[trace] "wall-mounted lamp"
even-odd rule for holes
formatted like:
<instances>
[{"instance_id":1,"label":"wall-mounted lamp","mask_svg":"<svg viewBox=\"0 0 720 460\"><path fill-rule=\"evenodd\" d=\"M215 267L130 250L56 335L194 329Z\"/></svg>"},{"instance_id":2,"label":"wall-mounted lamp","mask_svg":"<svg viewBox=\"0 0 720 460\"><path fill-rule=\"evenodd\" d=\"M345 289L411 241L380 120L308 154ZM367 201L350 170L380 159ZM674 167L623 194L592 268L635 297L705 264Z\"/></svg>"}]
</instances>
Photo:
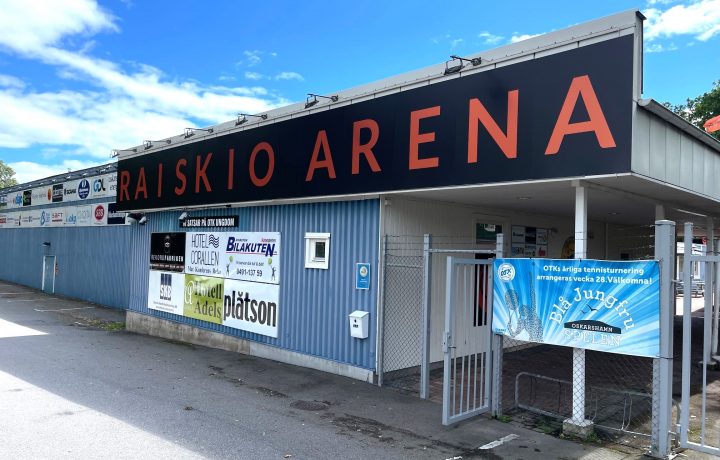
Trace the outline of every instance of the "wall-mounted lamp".
<instances>
[{"instance_id":1,"label":"wall-mounted lamp","mask_svg":"<svg viewBox=\"0 0 720 460\"><path fill-rule=\"evenodd\" d=\"M266 114L258 115L247 114L239 113L238 116L235 126L238 126L248 122L247 116L248 117L253 117L260 118L265 121L268 117Z\"/></svg>"},{"instance_id":2,"label":"wall-mounted lamp","mask_svg":"<svg viewBox=\"0 0 720 460\"><path fill-rule=\"evenodd\" d=\"M470 63L474 66L480 65L482 61L480 57L474 58L463 58L456 55L450 55L451 60L446 61L444 75L456 73L462 70L466 62Z\"/></svg>"},{"instance_id":3,"label":"wall-mounted lamp","mask_svg":"<svg viewBox=\"0 0 720 460\"><path fill-rule=\"evenodd\" d=\"M137 221L138 225L144 225L146 224L148 220L147 216L144 216L144 215Z\"/></svg>"},{"instance_id":4,"label":"wall-mounted lamp","mask_svg":"<svg viewBox=\"0 0 720 460\"><path fill-rule=\"evenodd\" d=\"M204 131L208 133L212 133L214 132L214 128L185 128L185 133L184 138L188 138L194 135L194 131Z\"/></svg>"},{"instance_id":5,"label":"wall-mounted lamp","mask_svg":"<svg viewBox=\"0 0 720 460\"><path fill-rule=\"evenodd\" d=\"M188 213L184 211L183 211L178 218L179 221L183 221L188 217Z\"/></svg>"},{"instance_id":6,"label":"wall-mounted lamp","mask_svg":"<svg viewBox=\"0 0 720 460\"><path fill-rule=\"evenodd\" d=\"M164 139L166 140L158 141L144 140L143 142L144 148L145 150L149 149L153 147L153 143L159 143L164 142L167 144L171 144L171 140L169 139Z\"/></svg>"},{"instance_id":7,"label":"wall-mounted lamp","mask_svg":"<svg viewBox=\"0 0 720 460\"><path fill-rule=\"evenodd\" d=\"M322 98L331 100L332 102L336 102L339 100L339 96L335 95L330 96L326 96L310 93L309 92L306 101L305 108L307 109L315 105L319 102L317 98Z\"/></svg>"},{"instance_id":8,"label":"wall-mounted lamp","mask_svg":"<svg viewBox=\"0 0 720 460\"><path fill-rule=\"evenodd\" d=\"M136 223L139 225L144 225L146 224L148 220L146 216L142 213L128 213L126 217L126 218L131 224Z\"/></svg>"},{"instance_id":9,"label":"wall-mounted lamp","mask_svg":"<svg viewBox=\"0 0 720 460\"><path fill-rule=\"evenodd\" d=\"M51 246L51 243L49 242L43 242L42 245L43 247L47 247L46 248Z\"/></svg>"},{"instance_id":10,"label":"wall-mounted lamp","mask_svg":"<svg viewBox=\"0 0 720 460\"><path fill-rule=\"evenodd\" d=\"M132 152L137 153L137 148L134 148L130 149L113 149L111 154L111 158L114 158L118 157L120 152Z\"/></svg>"}]
</instances>

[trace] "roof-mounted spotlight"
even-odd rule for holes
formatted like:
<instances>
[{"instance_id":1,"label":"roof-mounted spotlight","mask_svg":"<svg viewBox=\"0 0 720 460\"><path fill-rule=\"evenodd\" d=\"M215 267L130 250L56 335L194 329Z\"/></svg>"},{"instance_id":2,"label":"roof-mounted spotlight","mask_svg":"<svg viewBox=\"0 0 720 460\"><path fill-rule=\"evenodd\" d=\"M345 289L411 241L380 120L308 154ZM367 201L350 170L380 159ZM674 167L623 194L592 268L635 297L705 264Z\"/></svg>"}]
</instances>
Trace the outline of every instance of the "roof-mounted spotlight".
<instances>
[{"instance_id":1,"label":"roof-mounted spotlight","mask_svg":"<svg viewBox=\"0 0 720 460\"><path fill-rule=\"evenodd\" d=\"M179 221L183 221L188 218L188 213L185 211L184 211L179 215L178 219Z\"/></svg>"},{"instance_id":2,"label":"roof-mounted spotlight","mask_svg":"<svg viewBox=\"0 0 720 460\"><path fill-rule=\"evenodd\" d=\"M118 157L120 152L130 152L137 153L137 148L133 148L129 149L113 149L111 154L111 158L115 158Z\"/></svg>"},{"instance_id":3,"label":"roof-mounted spotlight","mask_svg":"<svg viewBox=\"0 0 720 460\"><path fill-rule=\"evenodd\" d=\"M256 115L239 113L238 116L235 126L238 126L248 122L247 116L248 117L253 117L260 118L265 121L268 117L266 114Z\"/></svg>"},{"instance_id":4,"label":"roof-mounted spotlight","mask_svg":"<svg viewBox=\"0 0 720 460\"><path fill-rule=\"evenodd\" d=\"M170 139L167 139L159 141L145 140L143 141L144 149L146 150L152 148L154 143L159 143L164 142L167 144L171 144L171 140Z\"/></svg>"},{"instance_id":5,"label":"roof-mounted spotlight","mask_svg":"<svg viewBox=\"0 0 720 460\"><path fill-rule=\"evenodd\" d=\"M185 133L184 138L188 138L193 136L194 135L194 131L204 131L208 133L212 133L214 132L214 128L185 128Z\"/></svg>"},{"instance_id":6,"label":"roof-mounted spotlight","mask_svg":"<svg viewBox=\"0 0 720 460\"><path fill-rule=\"evenodd\" d=\"M480 65L482 61L480 57L470 59L457 56L458 55L450 55L450 60L446 61L444 75L456 73L462 70L466 62L476 66Z\"/></svg>"},{"instance_id":7,"label":"roof-mounted spotlight","mask_svg":"<svg viewBox=\"0 0 720 460\"><path fill-rule=\"evenodd\" d=\"M305 108L307 109L315 105L319 102L317 98L322 98L331 100L332 102L336 102L339 100L339 96L335 95L330 96L326 96L310 93L308 93L308 96L306 100Z\"/></svg>"}]
</instances>

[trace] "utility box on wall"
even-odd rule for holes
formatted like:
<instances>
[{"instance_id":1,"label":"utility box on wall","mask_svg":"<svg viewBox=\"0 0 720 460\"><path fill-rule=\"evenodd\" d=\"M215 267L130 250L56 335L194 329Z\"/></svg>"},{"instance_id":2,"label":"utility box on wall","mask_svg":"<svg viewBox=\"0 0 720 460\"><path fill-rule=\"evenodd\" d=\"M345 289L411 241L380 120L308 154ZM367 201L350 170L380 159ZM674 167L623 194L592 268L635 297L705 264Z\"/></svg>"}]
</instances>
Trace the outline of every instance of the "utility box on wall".
<instances>
[{"instance_id":1,"label":"utility box on wall","mask_svg":"<svg viewBox=\"0 0 720 460\"><path fill-rule=\"evenodd\" d=\"M351 336L357 338L364 339L368 337L369 312L361 311L355 311L349 314L350 328Z\"/></svg>"}]
</instances>

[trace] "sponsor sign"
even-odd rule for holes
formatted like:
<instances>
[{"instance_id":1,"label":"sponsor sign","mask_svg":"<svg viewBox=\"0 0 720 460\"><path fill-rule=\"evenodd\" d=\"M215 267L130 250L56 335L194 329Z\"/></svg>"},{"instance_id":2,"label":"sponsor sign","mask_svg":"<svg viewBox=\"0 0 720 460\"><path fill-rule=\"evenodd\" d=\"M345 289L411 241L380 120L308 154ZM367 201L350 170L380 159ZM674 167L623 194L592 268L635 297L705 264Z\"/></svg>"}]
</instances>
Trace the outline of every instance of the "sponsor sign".
<instances>
[{"instance_id":1,"label":"sponsor sign","mask_svg":"<svg viewBox=\"0 0 720 460\"><path fill-rule=\"evenodd\" d=\"M50 210L50 225L54 227L63 226L65 221L65 208L55 208Z\"/></svg>"},{"instance_id":2,"label":"sponsor sign","mask_svg":"<svg viewBox=\"0 0 720 460\"><path fill-rule=\"evenodd\" d=\"M224 284L222 325L267 336L277 338L278 334L279 285L232 280L225 279Z\"/></svg>"},{"instance_id":3,"label":"sponsor sign","mask_svg":"<svg viewBox=\"0 0 720 460\"><path fill-rule=\"evenodd\" d=\"M32 205L32 190L27 190L23 192L23 204L22 202L23 207Z\"/></svg>"},{"instance_id":4,"label":"sponsor sign","mask_svg":"<svg viewBox=\"0 0 720 460\"><path fill-rule=\"evenodd\" d=\"M520 340L638 356L659 357L659 314L660 310L659 287L659 264L655 261L642 261L624 262L587 260L521 259L496 259L494 266L493 332Z\"/></svg>"},{"instance_id":5,"label":"sponsor sign","mask_svg":"<svg viewBox=\"0 0 720 460\"><path fill-rule=\"evenodd\" d=\"M151 240L150 270L179 272L183 272L185 267L186 233L151 233Z\"/></svg>"},{"instance_id":6,"label":"sponsor sign","mask_svg":"<svg viewBox=\"0 0 720 460\"><path fill-rule=\"evenodd\" d=\"M88 179L82 179L78 184L77 191L77 195L79 199L83 200L87 198L90 194L90 183Z\"/></svg>"},{"instance_id":7,"label":"sponsor sign","mask_svg":"<svg viewBox=\"0 0 720 460\"><path fill-rule=\"evenodd\" d=\"M238 225L238 216L193 216L185 219L180 222L181 228L236 228Z\"/></svg>"},{"instance_id":8,"label":"sponsor sign","mask_svg":"<svg viewBox=\"0 0 720 460\"><path fill-rule=\"evenodd\" d=\"M100 225L102 226L107 225L108 212L107 211L107 203L99 203L101 204L90 205L93 210L93 225Z\"/></svg>"},{"instance_id":9,"label":"sponsor sign","mask_svg":"<svg viewBox=\"0 0 720 460\"><path fill-rule=\"evenodd\" d=\"M224 249L224 243L227 238L225 234L208 232L193 232L187 234L186 238L185 259L185 272L189 274L196 274L214 276L222 276L223 273L221 256L225 256Z\"/></svg>"},{"instance_id":10,"label":"sponsor sign","mask_svg":"<svg viewBox=\"0 0 720 460\"><path fill-rule=\"evenodd\" d=\"M94 217L93 209L94 207L90 205L86 206L80 206L76 207L77 221L77 226L88 226L93 225Z\"/></svg>"},{"instance_id":11,"label":"sponsor sign","mask_svg":"<svg viewBox=\"0 0 720 460\"><path fill-rule=\"evenodd\" d=\"M185 274L184 303L184 308L183 312L184 316L218 324L222 324L224 294L224 280L219 278L200 276Z\"/></svg>"},{"instance_id":12,"label":"sponsor sign","mask_svg":"<svg viewBox=\"0 0 720 460\"><path fill-rule=\"evenodd\" d=\"M108 203L108 207L107 209L108 213L107 220L107 225L124 225L128 222L126 222L127 213L123 212L119 212L115 209L117 208L116 203Z\"/></svg>"},{"instance_id":13,"label":"sponsor sign","mask_svg":"<svg viewBox=\"0 0 720 460\"><path fill-rule=\"evenodd\" d=\"M0 195L0 209L3 208L7 207L7 195Z\"/></svg>"},{"instance_id":14,"label":"sponsor sign","mask_svg":"<svg viewBox=\"0 0 720 460\"><path fill-rule=\"evenodd\" d=\"M116 200L122 210L166 208L292 198L329 196L618 173L631 171L631 152L634 36L628 35L555 54L455 78L340 107L158 151L120 159L118 166L118 187Z\"/></svg>"},{"instance_id":15,"label":"sponsor sign","mask_svg":"<svg viewBox=\"0 0 720 460\"><path fill-rule=\"evenodd\" d=\"M279 284L280 268L280 233L240 232L223 233L223 256L222 260L224 271L224 276L231 279Z\"/></svg>"},{"instance_id":16,"label":"sponsor sign","mask_svg":"<svg viewBox=\"0 0 720 460\"><path fill-rule=\"evenodd\" d=\"M149 278L148 307L151 309L181 315L183 314L184 304L185 282L185 275L180 273L153 271L149 271Z\"/></svg>"},{"instance_id":17,"label":"sponsor sign","mask_svg":"<svg viewBox=\"0 0 720 460\"><path fill-rule=\"evenodd\" d=\"M64 197L64 185L62 184L54 184L52 187L52 196L51 200L53 204L54 203L62 202Z\"/></svg>"}]
</instances>

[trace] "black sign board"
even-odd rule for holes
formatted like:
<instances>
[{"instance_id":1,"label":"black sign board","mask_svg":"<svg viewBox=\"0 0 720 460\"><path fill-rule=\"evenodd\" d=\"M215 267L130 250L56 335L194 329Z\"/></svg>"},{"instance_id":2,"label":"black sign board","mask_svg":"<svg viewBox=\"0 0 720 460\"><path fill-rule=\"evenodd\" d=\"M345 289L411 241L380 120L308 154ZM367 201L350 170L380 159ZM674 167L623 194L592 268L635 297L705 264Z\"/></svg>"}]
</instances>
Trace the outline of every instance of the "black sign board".
<instances>
[{"instance_id":1,"label":"black sign board","mask_svg":"<svg viewBox=\"0 0 720 460\"><path fill-rule=\"evenodd\" d=\"M186 233L179 232L177 233L151 233L151 243L150 270L183 272L185 265L184 259L185 253L185 249Z\"/></svg>"},{"instance_id":2,"label":"black sign board","mask_svg":"<svg viewBox=\"0 0 720 460\"><path fill-rule=\"evenodd\" d=\"M63 184L54 184L52 187L52 196L51 201L54 203L63 201L64 192L64 188Z\"/></svg>"},{"instance_id":3,"label":"black sign board","mask_svg":"<svg viewBox=\"0 0 720 460\"><path fill-rule=\"evenodd\" d=\"M180 228L213 228L217 227L224 228L237 228L239 221L238 216L195 216L191 217L188 217L180 221Z\"/></svg>"},{"instance_id":4,"label":"black sign board","mask_svg":"<svg viewBox=\"0 0 720 460\"><path fill-rule=\"evenodd\" d=\"M126 224L127 213L123 212L118 212L116 203L108 203L108 210L107 225L122 225Z\"/></svg>"},{"instance_id":5,"label":"black sign board","mask_svg":"<svg viewBox=\"0 0 720 460\"><path fill-rule=\"evenodd\" d=\"M119 160L117 199L119 210L174 208L193 205L213 205L273 199L346 195L513 181L610 174L630 171L632 122L634 37L629 35L554 54L364 101L153 153Z\"/></svg>"},{"instance_id":6,"label":"black sign board","mask_svg":"<svg viewBox=\"0 0 720 460\"><path fill-rule=\"evenodd\" d=\"M22 206L31 206L32 204L32 190L27 190L23 192Z\"/></svg>"}]
</instances>

